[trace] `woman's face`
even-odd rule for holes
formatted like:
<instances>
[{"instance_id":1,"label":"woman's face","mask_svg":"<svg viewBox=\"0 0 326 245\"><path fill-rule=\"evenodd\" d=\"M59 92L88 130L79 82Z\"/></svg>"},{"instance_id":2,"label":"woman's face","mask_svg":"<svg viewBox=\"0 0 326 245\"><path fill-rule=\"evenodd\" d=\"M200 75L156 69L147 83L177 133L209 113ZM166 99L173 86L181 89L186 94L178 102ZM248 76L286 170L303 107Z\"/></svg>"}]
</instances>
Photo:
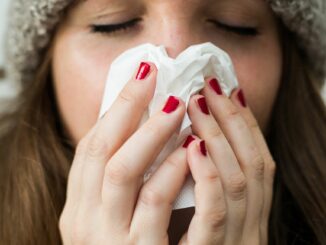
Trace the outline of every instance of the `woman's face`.
<instances>
[{"instance_id":1,"label":"woman's face","mask_svg":"<svg viewBox=\"0 0 326 245\"><path fill-rule=\"evenodd\" d=\"M158 45L165 45L169 56L174 57L191 45L210 41L227 52L233 61L240 85L243 89L247 100L262 129L266 130L273 103L275 99L280 81L282 62L282 56L278 33L276 20L266 1L260 0L82 0L71 8L66 18L59 27L54 43L52 72L59 110L65 125L76 144L97 121L107 74L109 66L115 58L124 51L140 44L149 42ZM122 29L115 29L109 26L128 22Z\"/></svg>"}]
</instances>

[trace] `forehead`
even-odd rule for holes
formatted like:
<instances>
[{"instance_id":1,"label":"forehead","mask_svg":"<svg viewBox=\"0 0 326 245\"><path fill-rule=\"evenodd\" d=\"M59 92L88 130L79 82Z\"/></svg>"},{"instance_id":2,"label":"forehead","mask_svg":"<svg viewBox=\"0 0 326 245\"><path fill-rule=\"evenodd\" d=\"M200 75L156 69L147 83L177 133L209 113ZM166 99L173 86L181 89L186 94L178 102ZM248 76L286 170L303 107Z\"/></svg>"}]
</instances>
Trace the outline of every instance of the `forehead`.
<instances>
[{"instance_id":1,"label":"forehead","mask_svg":"<svg viewBox=\"0 0 326 245\"><path fill-rule=\"evenodd\" d=\"M265 15L269 12L271 12L266 0L75 0L71 7L75 9L80 9L80 8L84 9L88 12L99 13L105 12L106 13L123 11L127 9L130 12L137 7L144 6L159 8L164 8L168 6L174 6L182 10L182 12L185 10L189 11L197 9L210 9L210 12L224 9L230 7L233 9L239 9L251 11Z\"/></svg>"},{"instance_id":2,"label":"forehead","mask_svg":"<svg viewBox=\"0 0 326 245\"><path fill-rule=\"evenodd\" d=\"M253 16L262 20L273 19L273 14L266 0L74 0L73 4L70 6L71 16L74 16L78 19L99 19L110 16L120 16L125 13L137 13L154 10L154 11L163 10L160 12L166 15L177 13L172 11L176 11L182 15L188 15L200 12L212 15L217 14L230 16L237 15L237 16L242 15L243 18L253 18Z\"/></svg>"}]
</instances>

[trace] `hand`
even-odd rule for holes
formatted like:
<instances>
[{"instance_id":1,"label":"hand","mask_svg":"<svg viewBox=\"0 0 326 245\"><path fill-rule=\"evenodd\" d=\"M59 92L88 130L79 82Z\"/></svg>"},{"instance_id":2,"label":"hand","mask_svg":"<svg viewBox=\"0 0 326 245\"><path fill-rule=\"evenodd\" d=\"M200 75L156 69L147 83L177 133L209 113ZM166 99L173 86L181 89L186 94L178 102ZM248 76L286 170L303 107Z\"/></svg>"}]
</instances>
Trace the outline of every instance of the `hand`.
<instances>
[{"instance_id":1,"label":"hand","mask_svg":"<svg viewBox=\"0 0 326 245\"><path fill-rule=\"evenodd\" d=\"M195 189L196 205L195 212L188 231L183 237L180 244L196 244L201 245L212 244L246 244L250 245L259 244L267 244L268 220L271 206L273 181L275 169L275 164L269 151L263 136L254 117L246 104L242 91L238 89L233 92L230 99L222 93L216 80L208 80L201 95L192 96L188 110L193 126L193 133L205 141L194 140L188 148L187 153L190 169L195 181ZM203 154L207 145L207 155Z\"/></svg>"},{"instance_id":2,"label":"hand","mask_svg":"<svg viewBox=\"0 0 326 245\"><path fill-rule=\"evenodd\" d=\"M149 74L144 78L149 67L143 66L138 79L132 79L126 86L118 98L106 114L78 145L76 153L69 176L66 204L60 218L60 230L64 244L68 245L73 244L101 245L108 244L126 245L131 244L168 244L168 237L167 232L173 204L189 171L186 159L186 148L180 147L166 159L159 168L145 184L143 184L143 176L146 170L151 164L175 130L179 127L185 113L185 106L183 102L172 98L165 108L152 117L141 127L137 129L140 120L154 93L156 73L156 68L151 64Z\"/></svg>"}]
</instances>

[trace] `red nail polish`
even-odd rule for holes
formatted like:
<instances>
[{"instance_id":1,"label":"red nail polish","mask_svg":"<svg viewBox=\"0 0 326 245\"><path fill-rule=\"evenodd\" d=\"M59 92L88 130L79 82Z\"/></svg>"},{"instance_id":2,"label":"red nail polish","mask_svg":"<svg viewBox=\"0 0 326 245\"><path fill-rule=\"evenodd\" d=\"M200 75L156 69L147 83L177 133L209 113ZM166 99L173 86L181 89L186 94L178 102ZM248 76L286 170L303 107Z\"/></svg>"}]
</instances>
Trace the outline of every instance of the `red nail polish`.
<instances>
[{"instance_id":1,"label":"red nail polish","mask_svg":"<svg viewBox=\"0 0 326 245\"><path fill-rule=\"evenodd\" d=\"M204 114L209 115L210 113L208 109L208 108L205 97L202 97L197 100L199 106L201 110Z\"/></svg>"},{"instance_id":2,"label":"red nail polish","mask_svg":"<svg viewBox=\"0 0 326 245\"><path fill-rule=\"evenodd\" d=\"M179 105L180 102L179 102L178 98L174 97L175 96L170 96L167 101L163 109L164 112L167 113L171 113L175 111Z\"/></svg>"},{"instance_id":3,"label":"red nail polish","mask_svg":"<svg viewBox=\"0 0 326 245\"><path fill-rule=\"evenodd\" d=\"M195 140L195 138L191 135L189 135L185 141L183 145L184 148L187 148L189 146L191 142Z\"/></svg>"},{"instance_id":4,"label":"red nail polish","mask_svg":"<svg viewBox=\"0 0 326 245\"><path fill-rule=\"evenodd\" d=\"M221 88L217 80L217 79L214 78L210 80L209 83L211 87L218 95L222 95L223 93Z\"/></svg>"},{"instance_id":5,"label":"red nail polish","mask_svg":"<svg viewBox=\"0 0 326 245\"><path fill-rule=\"evenodd\" d=\"M205 141L204 140L200 142L200 150L203 156L207 156L207 151Z\"/></svg>"},{"instance_id":6,"label":"red nail polish","mask_svg":"<svg viewBox=\"0 0 326 245\"><path fill-rule=\"evenodd\" d=\"M247 106L243 91L241 90L243 89L240 89L237 94L237 97L240 103L243 107L246 107Z\"/></svg>"},{"instance_id":7,"label":"red nail polish","mask_svg":"<svg viewBox=\"0 0 326 245\"><path fill-rule=\"evenodd\" d=\"M140 67L139 65L139 69L137 73L136 78L137 80L141 80L145 79L148 74L150 70L150 66L149 64L145 62L141 62Z\"/></svg>"}]
</instances>

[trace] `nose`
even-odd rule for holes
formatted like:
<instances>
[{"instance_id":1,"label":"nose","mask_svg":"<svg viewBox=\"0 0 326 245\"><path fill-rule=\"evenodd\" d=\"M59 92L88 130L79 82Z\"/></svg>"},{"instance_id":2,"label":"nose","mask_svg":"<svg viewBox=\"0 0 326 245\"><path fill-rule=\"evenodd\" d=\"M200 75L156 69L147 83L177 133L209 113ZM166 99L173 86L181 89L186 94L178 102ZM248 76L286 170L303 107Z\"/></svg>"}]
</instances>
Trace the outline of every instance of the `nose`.
<instances>
[{"instance_id":1,"label":"nose","mask_svg":"<svg viewBox=\"0 0 326 245\"><path fill-rule=\"evenodd\" d=\"M168 19L168 18L160 22L159 27L155 28L156 36L154 33L155 39L155 43L158 45L164 45L168 54L172 58L176 58L179 54L190 46L196 44L203 42L203 38L196 29L192 27L189 20L183 19Z\"/></svg>"}]
</instances>

